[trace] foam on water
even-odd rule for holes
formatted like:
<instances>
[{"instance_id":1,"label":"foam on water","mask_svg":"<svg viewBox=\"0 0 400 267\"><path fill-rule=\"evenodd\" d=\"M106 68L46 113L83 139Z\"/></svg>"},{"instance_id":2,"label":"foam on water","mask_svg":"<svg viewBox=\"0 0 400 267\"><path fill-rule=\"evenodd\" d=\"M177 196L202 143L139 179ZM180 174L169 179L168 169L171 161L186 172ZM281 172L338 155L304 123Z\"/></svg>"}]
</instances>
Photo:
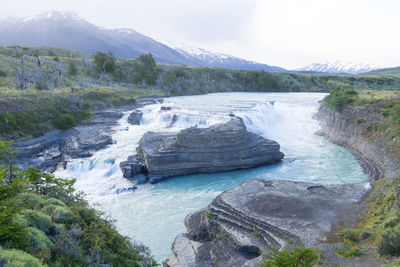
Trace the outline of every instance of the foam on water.
<instances>
[{"instance_id":1,"label":"foam on water","mask_svg":"<svg viewBox=\"0 0 400 267\"><path fill-rule=\"evenodd\" d=\"M222 93L197 96L167 98L164 103L151 105L142 108L143 115L140 126L130 125L127 121L130 112L126 112L120 120L113 136L114 144L96 153L90 158L76 160L68 164L67 169L56 173L60 177L77 177L76 189L87 192L89 203L98 203L100 208L116 220L117 227L120 232L150 247L157 260L161 261L170 255L170 248L175 236L186 231L182 221L187 214L206 206L216 196L225 190L236 186L246 179L251 178L298 180L323 183L366 182L367 178L355 158L345 149L328 142L323 138L314 134L320 127L319 123L311 118L318 107L318 103L326 94L306 93ZM132 186L129 180L122 177L122 173L119 168L119 163L135 152L137 144L143 134L148 131L176 131L193 126L204 127L230 120L229 113L242 117L248 129L253 132L278 141L285 156L282 163L245 170L211 174L199 174L173 178L154 185L143 185L133 192L118 193ZM162 107L172 107L169 109L159 110Z\"/></svg>"}]
</instances>

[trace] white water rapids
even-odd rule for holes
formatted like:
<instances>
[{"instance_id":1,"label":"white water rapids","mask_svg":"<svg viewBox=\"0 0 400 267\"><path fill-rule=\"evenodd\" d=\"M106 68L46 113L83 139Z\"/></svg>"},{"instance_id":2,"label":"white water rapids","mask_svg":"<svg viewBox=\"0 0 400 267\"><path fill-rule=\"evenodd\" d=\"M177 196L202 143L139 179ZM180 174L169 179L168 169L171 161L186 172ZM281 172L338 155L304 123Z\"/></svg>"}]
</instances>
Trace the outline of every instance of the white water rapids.
<instances>
[{"instance_id":1,"label":"white water rapids","mask_svg":"<svg viewBox=\"0 0 400 267\"><path fill-rule=\"evenodd\" d=\"M97 203L99 208L116 219L117 228L121 233L149 246L158 261L164 260L171 254L171 246L176 235L185 232L183 221L186 215L208 205L214 197L225 190L236 186L246 179L251 178L299 180L322 183L343 183L364 182L368 180L357 161L350 152L343 148L328 142L324 138L313 134L320 128L319 123L311 118L325 94L313 93L222 93L197 96L174 97L165 99L164 103L142 107L143 117L140 126L130 125L127 121L130 112L126 112L115 129L113 136L115 143L96 153L92 157L73 161L68 164L67 169L56 173L58 177L77 177L76 188L85 192L90 203ZM122 177L119 163L135 152L137 144L143 134L148 131L176 131L193 126L205 127L228 120L231 113L241 117L250 131L279 142L285 155L283 162L275 165L237 171L209 174L201 174L172 178L153 185L142 185L133 192L123 190L132 186L130 181ZM171 110L160 110L161 107L171 107Z\"/></svg>"}]
</instances>

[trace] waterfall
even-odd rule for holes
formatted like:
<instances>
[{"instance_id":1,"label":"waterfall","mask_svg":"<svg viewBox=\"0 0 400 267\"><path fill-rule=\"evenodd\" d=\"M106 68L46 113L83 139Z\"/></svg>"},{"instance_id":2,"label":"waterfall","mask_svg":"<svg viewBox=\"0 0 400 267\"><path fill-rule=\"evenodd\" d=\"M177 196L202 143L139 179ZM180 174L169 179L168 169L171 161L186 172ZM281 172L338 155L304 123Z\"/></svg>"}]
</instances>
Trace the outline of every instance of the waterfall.
<instances>
[{"instance_id":1,"label":"waterfall","mask_svg":"<svg viewBox=\"0 0 400 267\"><path fill-rule=\"evenodd\" d=\"M365 182L367 178L356 160L349 151L333 144L314 134L320 127L318 122L311 118L318 107L318 102L326 95L314 93L222 93L205 95L166 98L164 103L145 106L140 109L143 114L140 125L130 125L127 120L131 111L125 112L114 129L113 139L114 143L99 151L89 158L76 159L68 163L67 169L56 171L56 177L77 178L76 188L85 192L90 203L97 203L102 210L116 219L117 228L121 233L141 242L150 247L159 261L169 256L171 245L175 236L186 231L182 221L187 214L206 206L213 198L226 189L236 186L245 179L252 178L301 180L324 183L343 182ZM228 121L233 114L241 117L249 131L279 142L285 155L284 161L280 164L244 170L211 174L199 174L173 178L154 185L141 185L133 191L131 182L123 177L118 164L134 153L141 136L148 131L163 132L173 132L192 127L204 127Z\"/></svg>"}]
</instances>

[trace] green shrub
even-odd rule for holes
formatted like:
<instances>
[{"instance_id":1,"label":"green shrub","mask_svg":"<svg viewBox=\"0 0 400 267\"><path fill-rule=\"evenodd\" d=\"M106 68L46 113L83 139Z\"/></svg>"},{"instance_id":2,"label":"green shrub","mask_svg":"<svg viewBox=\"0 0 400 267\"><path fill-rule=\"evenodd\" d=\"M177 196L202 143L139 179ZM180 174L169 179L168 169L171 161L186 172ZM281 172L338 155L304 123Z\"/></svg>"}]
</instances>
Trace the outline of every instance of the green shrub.
<instances>
[{"instance_id":1,"label":"green shrub","mask_svg":"<svg viewBox=\"0 0 400 267\"><path fill-rule=\"evenodd\" d=\"M358 96L358 93L354 90L346 90L344 91L346 95L351 96Z\"/></svg>"},{"instance_id":2,"label":"green shrub","mask_svg":"<svg viewBox=\"0 0 400 267\"><path fill-rule=\"evenodd\" d=\"M391 123L398 124L400 124L400 103L395 105L391 108L390 116L389 119Z\"/></svg>"},{"instance_id":3,"label":"green shrub","mask_svg":"<svg viewBox=\"0 0 400 267\"><path fill-rule=\"evenodd\" d=\"M355 98L359 96L358 95L356 91L352 90L344 90L346 91L340 90L331 90L329 95L324 98L323 102L323 106L325 106L329 108L339 112L349 104L355 101Z\"/></svg>"},{"instance_id":4,"label":"green shrub","mask_svg":"<svg viewBox=\"0 0 400 267\"><path fill-rule=\"evenodd\" d=\"M64 114L59 115L57 119L55 120L54 125L56 128L64 130L68 129L77 125L77 122L75 118L72 114L68 113Z\"/></svg>"},{"instance_id":5,"label":"green shrub","mask_svg":"<svg viewBox=\"0 0 400 267\"><path fill-rule=\"evenodd\" d=\"M50 256L53 245L52 241L48 238L44 232L38 229L33 227L29 227L28 229L27 238L29 241L29 246L28 251L34 255L40 258L44 258L48 259Z\"/></svg>"},{"instance_id":6,"label":"green shrub","mask_svg":"<svg viewBox=\"0 0 400 267\"><path fill-rule=\"evenodd\" d=\"M30 208L32 209L36 209L40 208L45 201L43 197L38 194L30 192L25 192L20 194L19 194L16 199L22 203L24 207Z\"/></svg>"},{"instance_id":7,"label":"green shrub","mask_svg":"<svg viewBox=\"0 0 400 267\"><path fill-rule=\"evenodd\" d=\"M349 242L355 243L360 241L360 238L361 230L355 229L343 229L339 235L344 241Z\"/></svg>"},{"instance_id":8,"label":"green shrub","mask_svg":"<svg viewBox=\"0 0 400 267\"><path fill-rule=\"evenodd\" d=\"M58 56L54 56L53 59L54 61L59 62L60 60Z\"/></svg>"},{"instance_id":9,"label":"green shrub","mask_svg":"<svg viewBox=\"0 0 400 267\"><path fill-rule=\"evenodd\" d=\"M60 235L66 232L67 230L66 226L63 224L58 224L54 223L54 225L53 223L50 229L51 234L54 235Z\"/></svg>"},{"instance_id":10,"label":"green shrub","mask_svg":"<svg viewBox=\"0 0 400 267\"><path fill-rule=\"evenodd\" d=\"M295 248L293 249L288 249L281 251L275 250L270 253L263 255L264 262L259 266L266 267L309 267L313 266L320 257L320 252L315 249L311 248Z\"/></svg>"},{"instance_id":11,"label":"green shrub","mask_svg":"<svg viewBox=\"0 0 400 267\"><path fill-rule=\"evenodd\" d=\"M356 123L359 125L367 122L365 121L367 120L363 119L360 118L356 120Z\"/></svg>"},{"instance_id":12,"label":"green shrub","mask_svg":"<svg viewBox=\"0 0 400 267\"><path fill-rule=\"evenodd\" d=\"M56 205L64 207L66 207L66 204L60 200L59 200L55 198L51 198L47 199L47 200L43 202L43 206L52 205Z\"/></svg>"},{"instance_id":13,"label":"green shrub","mask_svg":"<svg viewBox=\"0 0 400 267\"><path fill-rule=\"evenodd\" d=\"M120 98L116 96L112 96L111 101L112 105L115 106L119 106L121 101L121 100Z\"/></svg>"},{"instance_id":14,"label":"green shrub","mask_svg":"<svg viewBox=\"0 0 400 267\"><path fill-rule=\"evenodd\" d=\"M52 217L54 221L60 223L68 221L71 215L71 211L68 207L56 205L46 205L42 210L42 212Z\"/></svg>"},{"instance_id":15,"label":"green shrub","mask_svg":"<svg viewBox=\"0 0 400 267\"><path fill-rule=\"evenodd\" d=\"M386 109L382 109L381 111L380 109L380 114L385 117L389 116L390 114L390 110Z\"/></svg>"},{"instance_id":16,"label":"green shrub","mask_svg":"<svg viewBox=\"0 0 400 267\"><path fill-rule=\"evenodd\" d=\"M7 250L0 249L0 266L7 267L40 267L45 266L40 260L29 254L23 251L15 249Z\"/></svg>"},{"instance_id":17,"label":"green shrub","mask_svg":"<svg viewBox=\"0 0 400 267\"><path fill-rule=\"evenodd\" d=\"M400 228L398 227L394 229L389 229L385 231L382 235L378 248L378 251L380 255L400 256Z\"/></svg>"},{"instance_id":18,"label":"green shrub","mask_svg":"<svg viewBox=\"0 0 400 267\"><path fill-rule=\"evenodd\" d=\"M29 222L28 221L23 215L19 214L15 215L12 219L12 222L13 224L18 226L22 228L25 228L29 226Z\"/></svg>"},{"instance_id":19,"label":"green shrub","mask_svg":"<svg viewBox=\"0 0 400 267\"><path fill-rule=\"evenodd\" d=\"M113 73L115 70L117 66L116 62L116 58L114 56L112 52L105 53L98 51L97 51L94 56L94 62L96 66L96 71L99 73L105 72L108 73Z\"/></svg>"},{"instance_id":20,"label":"green shrub","mask_svg":"<svg viewBox=\"0 0 400 267\"><path fill-rule=\"evenodd\" d=\"M4 71L0 69L0 77L6 77L7 75L8 74Z\"/></svg>"},{"instance_id":21,"label":"green shrub","mask_svg":"<svg viewBox=\"0 0 400 267\"><path fill-rule=\"evenodd\" d=\"M28 223L28 225L37 228L42 231L46 233L48 232L52 224L51 217L42 213L43 212L28 209L21 211L21 215L25 218Z\"/></svg>"},{"instance_id":22,"label":"green shrub","mask_svg":"<svg viewBox=\"0 0 400 267\"><path fill-rule=\"evenodd\" d=\"M75 63L73 61L69 61L68 66L68 73L72 76L76 76L78 74L78 70Z\"/></svg>"},{"instance_id":23,"label":"green shrub","mask_svg":"<svg viewBox=\"0 0 400 267\"><path fill-rule=\"evenodd\" d=\"M400 221L400 217L399 214L394 214L394 215L386 219L384 223L384 227L387 228L394 227L398 225L399 225Z\"/></svg>"},{"instance_id":24,"label":"green shrub","mask_svg":"<svg viewBox=\"0 0 400 267\"><path fill-rule=\"evenodd\" d=\"M361 255L361 251L357 248L353 248L346 246L343 247L336 250L336 254L343 258L348 258L359 257L357 256Z\"/></svg>"}]
</instances>

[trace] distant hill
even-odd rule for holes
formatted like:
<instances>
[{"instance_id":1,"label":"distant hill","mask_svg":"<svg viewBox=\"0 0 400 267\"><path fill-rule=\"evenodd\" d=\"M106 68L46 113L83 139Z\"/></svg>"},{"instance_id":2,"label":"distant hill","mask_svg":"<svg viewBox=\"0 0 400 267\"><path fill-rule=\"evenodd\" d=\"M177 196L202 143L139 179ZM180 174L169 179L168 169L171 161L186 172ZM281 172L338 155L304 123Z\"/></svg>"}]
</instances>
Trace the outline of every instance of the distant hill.
<instances>
[{"instance_id":1,"label":"distant hill","mask_svg":"<svg viewBox=\"0 0 400 267\"><path fill-rule=\"evenodd\" d=\"M144 53L152 53L155 59L161 63L180 64L254 70L279 71L285 71L285 69L255 62L244 60L233 56L210 52L203 49L176 49L137 32L131 29L106 29L95 25L83 19L73 12L48 11L39 15L30 18L22 19L16 19L0 20L0 46L14 45L29 46L49 46L70 49L88 53L93 53L97 51L110 51L114 53L116 57L128 59L135 58ZM201 51L200 55L197 51Z\"/></svg>"},{"instance_id":2,"label":"distant hill","mask_svg":"<svg viewBox=\"0 0 400 267\"><path fill-rule=\"evenodd\" d=\"M346 62L336 61L334 62L316 63L300 68L294 70L300 72L318 73L335 74L352 74L354 75L363 73L378 69L381 67L369 64L360 63Z\"/></svg>"},{"instance_id":3,"label":"distant hill","mask_svg":"<svg viewBox=\"0 0 400 267\"><path fill-rule=\"evenodd\" d=\"M394 67L392 68L388 68L380 69L368 72L363 74L364 75L369 75L386 76L393 76L400 77L400 67Z\"/></svg>"}]
</instances>

